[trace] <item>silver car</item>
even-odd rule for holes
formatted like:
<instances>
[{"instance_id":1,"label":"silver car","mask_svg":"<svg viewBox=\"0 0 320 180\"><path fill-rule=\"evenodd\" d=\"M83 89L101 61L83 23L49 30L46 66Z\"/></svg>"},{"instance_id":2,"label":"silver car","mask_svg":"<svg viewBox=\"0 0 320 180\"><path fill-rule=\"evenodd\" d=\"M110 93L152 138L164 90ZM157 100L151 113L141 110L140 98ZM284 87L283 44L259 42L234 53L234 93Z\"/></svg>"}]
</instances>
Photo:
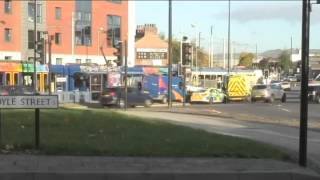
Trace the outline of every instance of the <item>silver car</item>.
<instances>
[{"instance_id":1,"label":"silver car","mask_svg":"<svg viewBox=\"0 0 320 180\"><path fill-rule=\"evenodd\" d=\"M251 97L251 101L254 102L258 100L262 100L266 102L271 102L271 103L276 100L281 100L281 102L286 102L286 95L284 91L281 87L281 85L277 85L274 84L270 85L255 85L252 89Z\"/></svg>"}]
</instances>

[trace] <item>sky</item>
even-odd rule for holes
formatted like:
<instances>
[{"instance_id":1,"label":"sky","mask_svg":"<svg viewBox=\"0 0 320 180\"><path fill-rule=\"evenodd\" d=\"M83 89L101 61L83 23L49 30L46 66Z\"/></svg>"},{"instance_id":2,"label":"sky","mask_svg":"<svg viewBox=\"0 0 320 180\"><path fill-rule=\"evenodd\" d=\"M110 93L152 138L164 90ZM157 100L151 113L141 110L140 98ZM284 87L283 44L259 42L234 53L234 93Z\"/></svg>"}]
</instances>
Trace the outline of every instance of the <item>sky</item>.
<instances>
[{"instance_id":1,"label":"sky","mask_svg":"<svg viewBox=\"0 0 320 180\"><path fill-rule=\"evenodd\" d=\"M250 51L255 51L257 45L258 52L274 49L289 49L291 46L291 36L293 48L301 48L302 0L272 1L265 1L261 0L257 1L251 1L233 0L231 3L231 41L239 48ZM199 36L200 31L200 45L205 47L209 46L211 27L213 27L213 39L214 46L221 50L223 47L223 39L227 39L228 35L228 1L217 0L207 1L190 1L174 0L172 4L173 24L172 30L174 38L179 38L183 36L187 36L192 40ZM146 24L156 24L160 33L168 34L168 1L153 1L141 0L136 2L136 21L137 25ZM320 49L320 5L313 5L311 14L310 41L310 49Z\"/></svg>"}]
</instances>

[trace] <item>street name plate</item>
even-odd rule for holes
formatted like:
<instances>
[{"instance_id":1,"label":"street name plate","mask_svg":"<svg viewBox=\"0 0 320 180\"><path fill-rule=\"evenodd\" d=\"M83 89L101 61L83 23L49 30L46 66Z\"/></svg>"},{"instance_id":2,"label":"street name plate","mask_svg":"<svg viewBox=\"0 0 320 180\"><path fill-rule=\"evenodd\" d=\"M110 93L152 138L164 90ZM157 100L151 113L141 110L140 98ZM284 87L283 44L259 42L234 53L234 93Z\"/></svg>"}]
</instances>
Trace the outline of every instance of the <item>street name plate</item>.
<instances>
[{"instance_id":1,"label":"street name plate","mask_svg":"<svg viewBox=\"0 0 320 180\"><path fill-rule=\"evenodd\" d=\"M0 96L0 109L33 109L37 108L42 109L53 109L58 108L58 96L54 95L42 95L34 96L30 95L32 96Z\"/></svg>"}]
</instances>

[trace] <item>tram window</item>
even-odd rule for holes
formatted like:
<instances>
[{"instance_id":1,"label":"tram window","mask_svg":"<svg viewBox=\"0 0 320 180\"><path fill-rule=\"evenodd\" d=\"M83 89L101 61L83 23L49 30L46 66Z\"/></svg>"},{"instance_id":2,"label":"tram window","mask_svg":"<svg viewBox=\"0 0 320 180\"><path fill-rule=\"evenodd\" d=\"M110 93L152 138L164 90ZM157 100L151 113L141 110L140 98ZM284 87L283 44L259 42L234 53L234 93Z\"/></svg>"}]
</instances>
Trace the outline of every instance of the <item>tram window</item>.
<instances>
[{"instance_id":1,"label":"tram window","mask_svg":"<svg viewBox=\"0 0 320 180\"><path fill-rule=\"evenodd\" d=\"M3 75L4 74L0 73L0 85L4 85L3 80Z\"/></svg>"},{"instance_id":2,"label":"tram window","mask_svg":"<svg viewBox=\"0 0 320 180\"><path fill-rule=\"evenodd\" d=\"M10 83L11 77L10 79L10 74L8 72L6 75L6 85L11 85Z\"/></svg>"},{"instance_id":3,"label":"tram window","mask_svg":"<svg viewBox=\"0 0 320 180\"><path fill-rule=\"evenodd\" d=\"M19 81L18 83L18 74L16 73L14 73L14 84L12 85L18 85Z\"/></svg>"},{"instance_id":4,"label":"tram window","mask_svg":"<svg viewBox=\"0 0 320 180\"><path fill-rule=\"evenodd\" d=\"M48 74L43 74L44 80L43 79L44 83L43 81L44 85L44 90L47 91L49 90L48 81Z\"/></svg>"}]
</instances>

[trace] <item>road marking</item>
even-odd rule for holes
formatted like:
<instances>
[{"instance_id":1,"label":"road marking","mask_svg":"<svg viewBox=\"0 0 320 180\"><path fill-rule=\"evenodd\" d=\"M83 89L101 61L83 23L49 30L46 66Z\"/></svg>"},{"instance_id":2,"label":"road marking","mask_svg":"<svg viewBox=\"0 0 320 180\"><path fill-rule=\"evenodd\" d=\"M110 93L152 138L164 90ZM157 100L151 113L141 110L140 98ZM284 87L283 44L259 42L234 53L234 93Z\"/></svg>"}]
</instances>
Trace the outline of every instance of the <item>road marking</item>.
<instances>
[{"instance_id":1,"label":"road marking","mask_svg":"<svg viewBox=\"0 0 320 180\"><path fill-rule=\"evenodd\" d=\"M292 112L290 110L283 108L279 108L282 110L288 112Z\"/></svg>"},{"instance_id":2,"label":"road marking","mask_svg":"<svg viewBox=\"0 0 320 180\"><path fill-rule=\"evenodd\" d=\"M223 113L214 109L211 110L211 111L218 114L219 114Z\"/></svg>"}]
</instances>

